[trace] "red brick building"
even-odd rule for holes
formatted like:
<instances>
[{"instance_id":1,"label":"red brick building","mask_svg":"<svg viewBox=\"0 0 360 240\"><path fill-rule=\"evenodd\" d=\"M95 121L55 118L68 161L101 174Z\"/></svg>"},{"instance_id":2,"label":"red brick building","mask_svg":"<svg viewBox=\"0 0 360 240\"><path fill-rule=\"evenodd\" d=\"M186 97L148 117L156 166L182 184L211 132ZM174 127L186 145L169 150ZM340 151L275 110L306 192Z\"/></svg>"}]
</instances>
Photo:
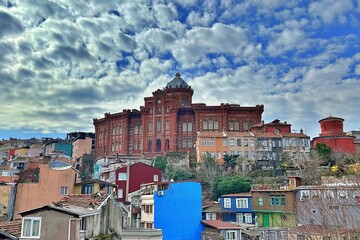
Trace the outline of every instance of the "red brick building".
<instances>
[{"instance_id":1,"label":"red brick building","mask_svg":"<svg viewBox=\"0 0 360 240\"><path fill-rule=\"evenodd\" d=\"M106 112L103 118L93 120L96 135L95 146L95 158L99 158L111 155L120 154L143 154L148 157L174 151L181 152L195 151L195 144L198 131L246 131L250 129L252 125L261 123L262 115L264 108L263 104L250 107L243 107L238 104L221 104L217 106L208 106L204 103L192 103L192 98L194 90L182 79L180 73L176 73L175 77L161 90L159 89L153 92L153 96L144 98L144 106L140 106L140 110L128 110L126 109L121 112L112 114Z\"/></svg>"},{"instance_id":2,"label":"red brick building","mask_svg":"<svg viewBox=\"0 0 360 240\"><path fill-rule=\"evenodd\" d=\"M318 137L313 138L312 147L315 148L317 143L323 143L330 147L334 152L339 153L356 153L356 147L354 141L355 137L346 135L346 134L343 130L343 125L344 119L338 117L330 116L319 121L321 129L321 132Z\"/></svg>"}]
</instances>

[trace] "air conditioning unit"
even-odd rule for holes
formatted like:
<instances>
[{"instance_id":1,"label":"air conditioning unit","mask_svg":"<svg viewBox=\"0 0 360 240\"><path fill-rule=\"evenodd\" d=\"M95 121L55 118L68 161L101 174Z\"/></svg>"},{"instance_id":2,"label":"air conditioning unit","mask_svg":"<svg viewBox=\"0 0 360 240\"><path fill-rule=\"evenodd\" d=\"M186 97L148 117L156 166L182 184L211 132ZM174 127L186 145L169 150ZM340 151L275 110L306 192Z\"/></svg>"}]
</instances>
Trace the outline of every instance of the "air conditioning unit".
<instances>
[{"instance_id":1,"label":"air conditioning unit","mask_svg":"<svg viewBox=\"0 0 360 240\"><path fill-rule=\"evenodd\" d=\"M163 191L159 191L157 192L158 196L163 196L164 194L164 192Z\"/></svg>"},{"instance_id":2,"label":"air conditioning unit","mask_svg":"<svg viewBox=\"0 0 360 240\"><path fill-rule=\"evenodd\" d=\"M303 197L300 197L300 201L305 201L305 197L301 196Z\"/></svg>"}]
</instances>

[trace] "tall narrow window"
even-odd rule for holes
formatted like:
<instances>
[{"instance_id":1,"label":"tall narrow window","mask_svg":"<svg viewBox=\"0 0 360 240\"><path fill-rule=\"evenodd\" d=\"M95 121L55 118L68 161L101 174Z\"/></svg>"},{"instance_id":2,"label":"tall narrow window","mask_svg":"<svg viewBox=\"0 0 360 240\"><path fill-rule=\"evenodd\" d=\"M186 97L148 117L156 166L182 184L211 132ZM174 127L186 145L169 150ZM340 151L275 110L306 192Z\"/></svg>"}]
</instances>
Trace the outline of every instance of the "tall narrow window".
<instances>
[{"instance_id":1,"label":"tall narrow window","mask_svg":"<svg viewBox=\"0 0 360 240\"><path fill-rule=\"evenodd\" d=\"M157 132L160 132L161 130L161 119L157 119Z\"/></svg>"}]
</instances>

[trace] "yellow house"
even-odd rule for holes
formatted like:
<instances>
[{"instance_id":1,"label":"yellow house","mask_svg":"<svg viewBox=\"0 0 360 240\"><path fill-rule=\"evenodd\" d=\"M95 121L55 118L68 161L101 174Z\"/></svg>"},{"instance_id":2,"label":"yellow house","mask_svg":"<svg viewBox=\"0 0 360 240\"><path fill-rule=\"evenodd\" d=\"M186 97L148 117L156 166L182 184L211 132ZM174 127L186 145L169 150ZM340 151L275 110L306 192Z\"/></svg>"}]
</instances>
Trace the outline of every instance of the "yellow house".
<instances>
[{"instance_id":1,"label":"yellow house","mask_svg":"<svg viewBox=\"0 0 360 240\"><path fill-rule=\"evenodd\" d=\"M110 195L111 194L115 192L117 186L118 185L107 182L99 180L90 180L92 181L88 181L80 183L76 183L74 187L74 194L91 194L99 192Z\"/></svg>"}]
</instances>

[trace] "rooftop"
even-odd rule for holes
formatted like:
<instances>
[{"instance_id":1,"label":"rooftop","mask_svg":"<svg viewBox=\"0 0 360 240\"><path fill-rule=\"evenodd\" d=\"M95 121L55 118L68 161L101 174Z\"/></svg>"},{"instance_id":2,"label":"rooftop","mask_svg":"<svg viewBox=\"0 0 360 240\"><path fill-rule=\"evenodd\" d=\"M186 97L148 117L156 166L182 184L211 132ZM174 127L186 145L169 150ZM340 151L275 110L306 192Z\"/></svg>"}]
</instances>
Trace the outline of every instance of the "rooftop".
<instances>
[{"instance_id":1,"label":"rooftop","mask_svg":"<svg viewBox=\"0 0 360 240\"><path fill-rule=\"evenodd\" d=\"M221 230L219 229L240 229L242 228L234 224L227 222L226 222L219 220L203 220L201 222L205 225L214 228Z\"/></svg>"},{"instance_id":2,"label":"rooftop","mask_svg":"<svg viewBox=\"0 0 360 240\"><path fill-rule=\"evenodd\" d=\"M175 79L174 77L168 84L167 82L166 88L190 88L190 87L181 77L181 75L178 71L175 75Z\"/></svg>"},{"instance_id":3,"label":"rooftop","mask_svg":"<svg viewBox=\"0 0 360 240\"><path fill-rule=\"evenodd\" d=\"M15 220L17 221L4 222L0 222L0 233L2 232L16 237L20 237L21 233L21 227L22 223L21 220Z\"/></svg>"},{"instance_id":4,"label":"rooftop","mask_svg":"<svg viewBox=\"0 0 360 240\"><path fill-rule=\"evenodd\" d=\"M61 200L55 203L56 206L64 207L65 206L71 206L69 205L85 208L92 208L100 206L103 202L107 199L108 195L94 194L71 194L66 196Z\"/></svg>"}]
</instances>

